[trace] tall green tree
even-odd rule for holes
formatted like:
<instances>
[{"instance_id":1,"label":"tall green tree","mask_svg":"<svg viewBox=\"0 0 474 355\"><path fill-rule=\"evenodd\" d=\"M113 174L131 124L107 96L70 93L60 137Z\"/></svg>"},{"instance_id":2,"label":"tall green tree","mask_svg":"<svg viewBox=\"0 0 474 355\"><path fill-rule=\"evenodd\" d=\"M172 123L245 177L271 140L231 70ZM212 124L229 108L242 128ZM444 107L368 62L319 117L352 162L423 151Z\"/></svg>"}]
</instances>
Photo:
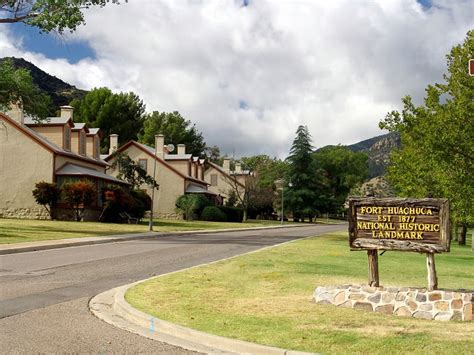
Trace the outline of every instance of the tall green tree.
<instances>
[{"instance_id":1,"label":"tall green tree","mask_svg":"<svg viewBox=\"0 0 474 355\"><path fill-rule=\"evenodd\" d=\"M241 161L243 165L243 168L254 172L258 175L258 187L265 188L274 188L275 179L276 180L282 177L286 174L288 167L288 163L277 158L272 158L267 155L255 155L257 156L246 157L242 157Z\"/></svg>"},{"instance_id":2,"label":"tall green tree","mask_svg":"<svg viewBox=\"0 0 474 355\"><path fill-rule=\"evenodd\" d=\"M470 30L462 44L455 46L447 56L447 72L443 77L445 82L441 84L429 85L426 90L426 96L423 105L416 107L409 96L403 98L403 112L391 111L380 123L380 127L401 133L402 148L392 154L388 174L388 178L400 196L421 197L431 196L448 198L451 202L453 221L463 227L461 243L465 242L466 225L474 222L474 181L473 176L474 164L474 79L468 75L468 60L474 58L474 31Z\"/></svg>"},{"instance_id":3,"label":"tall green tree","mask_svg":"<svg viewBox=\"0 0 474 355\"><path fill-rule=\"evenodd\" d=\"M190 120L186 120L179 112L175 111L170 113L154 111L146 116L143 123L144 126L143 133L139 135L139 142L153 146L155 143L155 134L163 134L165 137L165 144L185 144L187 153L192 154L195 156L203 156L206 145L203 136L191 122Z\"/></svg>"},{"instance_id":4,"label":"tall green tree","mask_svg":"<svg viewBox=\"0 0 474 355\"><path fill-rule=\"evenodd\" d=\"M316 169L312 155L313 148L311 142L311 136L306 126L299 126L296 132L296 137L293 142L287 162L289 163L288 172L286 182L290 182L291 186L287 189L284 198L289 210L291 210L296 218L302 218L307 217L311 220L319 213L323 210L328 208L329 198L325 192L324 186L327 186L327 182L322 172Z\"/></svg>"},{"instance_id":5,"label":"tall green tree","mask_svg":"<svg viewBox=\"0 0 474 355\"><path fill-rule=\"evenodd\" d=\"M0 23L8 24L9 23L23 23L27 25L36 27L45 32L56 31L61 33L66 29L73 31L80 25L85 24L84 16L82 11L92 6L104 7L108 3L113 3L118 4L119 0L0 0Z\"/></svg>"},{"instance_id":6,"label":"tall green tree","mask_svg":"<svg viewBox=\"0 0 474 355\"><path fill-rule=\"evenodd\" d=\"M107 152L109 143L109 135L114 133L119 135L119 144L123 144L130 140L136 140L143 127L143 123L145 112L145 105L141 99L133 92L125 93L121 92L117 94L112 92L109 88L94 88L81 100L73 100L70 105L74 107L74 120L77 122L84 122L88 123L93 127L97 127L101 129L104 137L101 142L101 149L104 153Z\"/></svg>"},{"instance_id":7,"label":"tall green tree","mask_svg":"<svg viewBox=\"0 0 474 355\"><path fill-rule=\"evenodd\" d=\"M362 183L368 177L368 158L367 154L359 152L353 152L349 149L340 145L338 146L328 146L321 149L313 154L314 163L317 169L321 169L329 184L329 188L330 204L328 212L336 213L341 212L350 190L357 185Z\"/></svg>"},{"instance_id":8,"label":"tall green tree","mask_svg":"<svg viewBox=\"0 0 474 355\"><path fill-rule=\"evenodd\" d=\"M26 114L30 115L38 119L44 119L53 111L51 98L40 90L34 83L31 75L29 71L22 68L16 69L10 57L0 61L0 111L8 111L11 104L20 104Z\"/></svg>"}]
</instances>

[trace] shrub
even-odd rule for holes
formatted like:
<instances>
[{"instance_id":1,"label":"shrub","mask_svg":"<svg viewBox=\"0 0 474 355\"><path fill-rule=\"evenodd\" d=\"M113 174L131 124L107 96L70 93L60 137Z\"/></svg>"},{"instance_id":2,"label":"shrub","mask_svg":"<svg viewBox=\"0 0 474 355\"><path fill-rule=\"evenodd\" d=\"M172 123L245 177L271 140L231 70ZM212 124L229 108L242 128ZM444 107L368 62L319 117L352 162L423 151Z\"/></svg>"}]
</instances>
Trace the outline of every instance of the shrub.
<instances>
[{"instance_id":1,"label":"shrub","mask_svg":"<svg viewBox=\"0 0 474 355\"><path fill-rule=\"evenodd\" d=\"M42 181L35 184L35 188L32 192L35 199L38 204L43 205L49 214L51 219L53 219L52 213L52 209L58 200L60 196L60 190L55 183L49 183Z\"/></svg>"},{"instance_id":2,"label":"shrub","mask_svg":"<svg viewBox=\"0 0 474 355\"><path fill-rule=\"evenodd\" d=\"M64 194L65 199L74 212L75 220L80 221L83 219L85 208L92 204L95 198L96 194L94 186L90 183L86 181L80 181L73 183L65 184L62 189Z\"/></svg>"},{"instance_id":3,"label":"shrub","mask_svg":"<svg viewBox=\"0 0 474 355\"><path fill-rule=\"evenodd\" d=\"M196 194L186 194L179 197L176 202L176 207L177 211L183 213L186 220L191 220L197 218L201 213L205 207L212 205L212 202L208 200L205 196Z\"/></svg>"},{"instance_id":4,"label":"shrub","mask_svg":"<svg viewBox=\"0 0 474 355\"><path fill-rule=\"evenodd\" d=\"M132 190L131 189L130 194L133 199L133 205L130 211L130 214L134 217L138 218L139 219L143 218L145 214L145 212L151 209L151 197L147 194L145 190Z\"/></svg>"},{"instance_id":5,"label":"shrub","mask_svg":"<svg viewBox=\"0 0 474 355\"><path fill-rule=\"evenodd\" d=\"M102 191L103 209L99 220L105 222L120 222L121 218L119 214L122 212L129 212L133 207L135 203L134 199L128 192L119 187L114 186L110 186L101 190Z\"/></svg>"},{"instance_id":6,"label":"shrub","mask_svg":"<svg viewBox=\"0 0 474 355\"><path fill-rule=\"evenodd\" d=\"M218 206L219 209L226 215L228 223L229 222L242 222L243 220L243 209L235 207L223 206Z\"/></svg>"},{"instance_id":7,"label":"shrub","mask_svg":"<svg viewBox=\"0 0 474 355\"><path fill-rule=\"evenodd\" d=\"M210 221L223 222L227 221L227 217L225 213L220 210L217 206L209 206L205 207L201 215L201 219L206 221Z\"/></svg>"}]
</instances>

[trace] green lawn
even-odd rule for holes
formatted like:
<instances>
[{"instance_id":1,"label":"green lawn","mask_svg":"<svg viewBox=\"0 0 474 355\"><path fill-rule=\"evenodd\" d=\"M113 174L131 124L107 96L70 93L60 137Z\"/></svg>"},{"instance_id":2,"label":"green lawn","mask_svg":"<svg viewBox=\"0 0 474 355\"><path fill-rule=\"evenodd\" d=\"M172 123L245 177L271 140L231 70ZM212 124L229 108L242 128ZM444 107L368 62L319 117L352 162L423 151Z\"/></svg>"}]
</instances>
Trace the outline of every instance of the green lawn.
<instances>
[{"instance_id":1,"label":"green lawn","mask_svg":"<svg viewBox=\"0 0 474 355\"><path fill-rule=\"evenodd\" d=\"M324 285L366 282L367 268L367 257L365 252L349 252L347 232L340 232L298 241L236 258L153 279L138 285L127 292L126 298L133 306L154 316L196 329L224 336L290 349L328 353L470 353L474 347L474 322L451 322L445 323L371 313L325 305L317 305L312 302L312 294L317 285ZM415 253L387 252L379 258L381 283L384 285L426 287L425 256ZM435 256L440 287L474 289L474 254L471 250L469 237L468 246L453 245L451 253Z\"/></svg>"},{"instance_id":2,"label":"green lawn","mask_svg":"<svg viewBox=\"0 0 474 355\"><path fill-rule=\"evenodd\" d=\"M38 220L12 219L0 219L0 244L5 244L38 241L109 235L117 234L147 232L148 230L148 222L144 221L137 225L87 222L74 222L60 221ZM260 221L252 220L245 223L212 222L200 221L171 220L158 219L154 221L154 231L160 232L175 231L198 230L255 227L279 225L278 221Z\"/></svg>"}]
</instances>

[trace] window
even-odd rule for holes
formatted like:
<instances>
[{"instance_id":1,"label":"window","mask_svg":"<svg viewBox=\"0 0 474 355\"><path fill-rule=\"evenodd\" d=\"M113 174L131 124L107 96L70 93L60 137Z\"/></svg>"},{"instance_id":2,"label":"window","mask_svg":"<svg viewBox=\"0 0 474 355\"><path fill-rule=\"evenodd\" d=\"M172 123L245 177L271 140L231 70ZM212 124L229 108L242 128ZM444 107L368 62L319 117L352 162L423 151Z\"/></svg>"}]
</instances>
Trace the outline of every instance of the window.
<instances>
[{"instance_id":1,"label":"window","mask_svg":"<svg viewBox=\"0 0 474 355\"><path fill-rule=\"evenodd\" d=\"M147 159L139 159L139 166L146 171L147 171Z\"/></svg>"},{"instance_id":2,"label":"window","mask_svg":"<svg viewBox=\"0 0 474 355\"><path fill-rule=\"evenodd\" d=\"M67 124L64 128L64 146L63 148L68 151L72 150L71 149L71 130L69 126Z\"/></svg>"},{"instance_id":3,"label":"window","mask_svg":"<svg viewBox=\"0 0 474 355\"><path fill-rule=\"evenodd\" d=\"M211 186L217 186L218 181L217 180L217 174L211 174Z\"/></svg>"},{"instance_id":4,"label":"window","mask_svg":"<svg viewBox=\"0 0 474 355\"><path fill-rule=\"evenodd\" d=\"M79 134L79 154L84 155L85 155L85 149L86 151L85 142L86 136L84 131L80 131Z\"/></svg>"}]
</instances>

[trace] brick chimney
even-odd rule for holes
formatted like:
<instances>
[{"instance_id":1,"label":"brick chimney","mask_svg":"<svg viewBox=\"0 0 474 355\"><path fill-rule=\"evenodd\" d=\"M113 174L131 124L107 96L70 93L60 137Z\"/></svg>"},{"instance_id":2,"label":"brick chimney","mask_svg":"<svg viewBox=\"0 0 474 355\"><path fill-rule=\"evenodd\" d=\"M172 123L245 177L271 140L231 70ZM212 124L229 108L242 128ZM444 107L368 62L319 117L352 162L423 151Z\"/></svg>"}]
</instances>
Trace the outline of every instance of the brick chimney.
<instances>
[{"instance_id":1,"label":"brick chimney","mask_svg":"<svg viewBox=\"0 0 474 355\"><path fill-rule=\"evenodd\" d=\"M22 104L19 100L17 103L14 103L10 104L10 108L9 109L6 113L7 115L19 123L23 124L24 122L24 114L22 106Z\"/></svg>"},{"instance_id":2,"label":"brick chimney","mask_svg":"<svg viewBox=\"0 0 474 355\"><path fill-rule=\"evenodd\" d=\"M177 153L178 155L182 155L186 154L186 148L185 144L178 144L177 147Z\"/></svg>"},{"instance_id":3,"label":"brick chimney","mask_svg":"<svg viewBox=\"0 0 474 355\"><path fill-rule=\"evenodd\" d=\"M118 146L118 135L116 134L112 134L108 137L110 137L109 144L109 155L110 155L117 150Z\"/></svg>"},{"instance_id":4,"label":"brick chimney","mask_svg":"<svg viewBox=\"0 0 474 355\"><path fill-rule=\"evenodd\" d=\"M156 156L162 159L164 158L164 143L165 139L164 135L160 134L156 134L158 135L155 135L155 146Z\"/></svg>"},{"instance_id":5,"label":"brick chimney","mask_svg":"<svg viewBox=\"0 0 474 355\"><path fill-rule=\"evenodd\" d=\"M60 117L63 118L69 119L73 119L73 112L74 108L71 106L67 106L67 105L65 106L61 106L60 109Z\"/></svg>"},{"instance_id":6,"label":"brick chimney","mask_svg":"<svg viewBox=\"0 0 474 355\"><path fill-rule=\"evenodd\" d=\"M230 158L224 158L223 163L223 169L226 173L230 173Z\"/></svg>"}]
</instances>

